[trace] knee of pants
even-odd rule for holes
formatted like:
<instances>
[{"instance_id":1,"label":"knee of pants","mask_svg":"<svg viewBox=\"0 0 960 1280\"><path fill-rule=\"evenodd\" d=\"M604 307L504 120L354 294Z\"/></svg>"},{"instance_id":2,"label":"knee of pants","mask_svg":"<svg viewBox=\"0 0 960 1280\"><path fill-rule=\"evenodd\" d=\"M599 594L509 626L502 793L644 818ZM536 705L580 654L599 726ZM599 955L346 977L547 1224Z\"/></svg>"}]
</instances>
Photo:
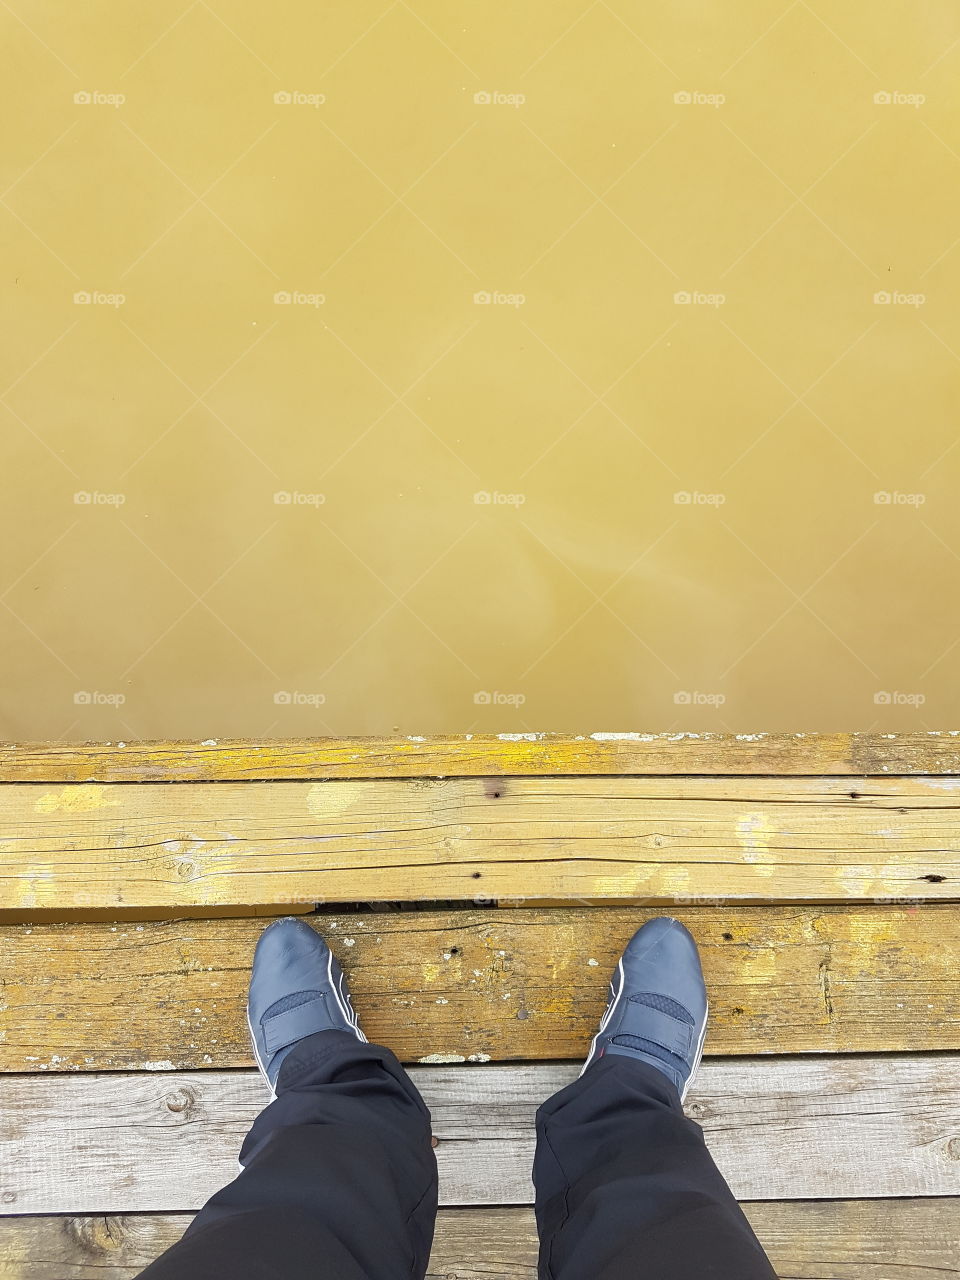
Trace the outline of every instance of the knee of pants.
<instances>
[{"instance_id":1,"label":"knee of pants","mask_svg":"<svg viewBox=\"0 0 960 1280\"><path fill-rule=\"evenodd\" d=\"M631 1224L644 1230L649 1224L682 1215L707 1211L735 1209L736 1203L724 1187L720 1195L713 1194L710 1189L695 1186L684 1178L652 1171L647 1173L626 1172L621 1176L609 1176L609 1172L603 1170L596 1176L582 1180L568 1195L566 1220L576 1217L578 1224L615 1227L620 1232Z\"/></svg>"},{"instance_id":2,"label":"knee of pants","mask_svg":"<svg viewBox=\"0 0 960 1280\"><path fill-rule=\"evenodd\" d=\"M617 1195L604 1195L599 1187L590 1193L546 1244L549 1261L548 1275L575 1278L603 1275L606 1280L636 1280L641 1260L644 1274L662 1280L716 1277L720 1280L777 1280L753 1232L734 1201L724 1205L702 1193L688 1192L633 1201L632 1196L644 1190L626 1183Z\"/></svg>"},{"instance_id":3,"label":"knee of pants","mask_svg":"<svg viewBox=\"0 0 960 1280\"><path fill-rule=\"evenodd\" d=\"M436 1184L436 1158L427 1140L422 1144L386 1144L368 1130L359 1131L353 1126L321 1125L302 1125L278 1128L257 1148L241 1176L215 1196L212 1202L222 1206L258 1207L263 1201L304 1209L327 1220L335 1220L338 1202L353 1203L358 1197L370 1203L381 1203L408 1215Z\"/></svg>"}]
</instances>

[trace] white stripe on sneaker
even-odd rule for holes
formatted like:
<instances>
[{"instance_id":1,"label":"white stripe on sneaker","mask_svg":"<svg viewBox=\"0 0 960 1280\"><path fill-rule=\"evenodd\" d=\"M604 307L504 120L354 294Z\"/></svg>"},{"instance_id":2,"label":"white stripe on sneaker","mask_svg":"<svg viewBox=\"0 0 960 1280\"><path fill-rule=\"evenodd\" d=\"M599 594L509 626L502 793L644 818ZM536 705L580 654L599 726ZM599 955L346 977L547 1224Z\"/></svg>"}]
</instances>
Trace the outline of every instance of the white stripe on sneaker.
<instances>
[{"instance_id":1,"label":"white stripe on sneaker","mask_svg":"<svg viewBox=\"0 0 960 1280\"><path fill-rule=\"evenodd\" d=\"M611 980L611 999L603 1016L597 1032L593 1039L586 1059L579 1075L582 1076L592 1061L595 1053L598 1040L608 1024L616 1008L623 993L625 981L622 956L615 974L615 978L619 977L619 985L614 996L613 980Z\"/></svg>"},{"instance_id":2,"label":"white stripe on sneaker","mask_svg":"<svg viewBox=\"0 0 960 1280\"><path fill-rule=\"evenodd\" d=\"M707 1000L703 1023L696 1054L690 1074L685 1083L681 1096L681 1105L685 1100L686 1096L699 1068L702 1057L709 1018L710 1002Z\"/></svg>"},{"instance_id":3,"label":"white stripe on sneaker","mask_svg":"<svg viewBox=\"0 0 960 1280\"><path fill-rule=\"evenodd\" d=\"M339 981L339 990L341 999L343 1004L348 1010L351 1024L357 1036L365 1044L368 1040L359 1026L358 1017L352 1004L352 1000L348 992L345 988L345 977L341 967Z\"/></svg>"},{"instance_id":4,"label":"white stripe on sneaker","mask_svg":"<svg viewBox=\"0 0 960 1280\"><path fill-rule=\"evenodd\" d=\"M328 950L328 982L342 1014L349 1026L355 1033L358 1039L366 1043L367 1039L359 1027L358 1020L348 996L343 992L342 984L345 979L341 968L339 980L335 981L332 974L332 965L334 961L333 952Z\"/></svg>"},{"instance_id":5,"label":"white stripe on sneaker","mask_svg":"<svg viewBox=\"0 0 960 1280\"><path fill-rule=\"evenodd\" d=\"M265 1066L261 1058L258 1047L257 1038L254 1032L250 1014L249 1003L246 1012L247 1018L247 1022L254 1054L260 1073L270 1089L271 1095L271 1101L276 1100L277 1095L275 1090L269 1079Z\"/></svg>"}]
</instances>

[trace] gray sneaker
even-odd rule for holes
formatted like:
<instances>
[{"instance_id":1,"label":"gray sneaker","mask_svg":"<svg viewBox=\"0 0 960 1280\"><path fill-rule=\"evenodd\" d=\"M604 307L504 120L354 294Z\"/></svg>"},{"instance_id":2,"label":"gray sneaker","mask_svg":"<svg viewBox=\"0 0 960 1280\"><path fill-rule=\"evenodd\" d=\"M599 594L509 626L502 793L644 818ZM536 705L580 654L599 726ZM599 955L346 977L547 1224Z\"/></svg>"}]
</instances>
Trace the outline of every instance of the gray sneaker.
<instances>
[{"instance_id":1,"label":"gray sneaker","mask_svg":"<svg viewBox=\"0 0 960 1280\"><path fill-rule=\"evenodd\" d=\"M612 1054L632 1057L658 1069L675 1085L683 1101L699 1065L705 1039L709 1006L696 943L684 925L670 917L654 918L637 931L625 949L611 982L609 1002L581 1073L601 1057Z\"/></svg>"},{"instance_id":2,"label":"gray sneaker","mask_svg":"<svg viewBox=\"0 0 960 1280\"><path fill-rule=\"evenodd\" d=\"M267 927L256 945L249 991L247 1014L254 1051L260 1070L276 1098L276 1083L282 1063L296 1044L306 1037L324 1030L347 1031L361 1041L367 1041L359 1026L341 968L321 936L300 917L279 919Z\"/></svg>"}]
</instances>

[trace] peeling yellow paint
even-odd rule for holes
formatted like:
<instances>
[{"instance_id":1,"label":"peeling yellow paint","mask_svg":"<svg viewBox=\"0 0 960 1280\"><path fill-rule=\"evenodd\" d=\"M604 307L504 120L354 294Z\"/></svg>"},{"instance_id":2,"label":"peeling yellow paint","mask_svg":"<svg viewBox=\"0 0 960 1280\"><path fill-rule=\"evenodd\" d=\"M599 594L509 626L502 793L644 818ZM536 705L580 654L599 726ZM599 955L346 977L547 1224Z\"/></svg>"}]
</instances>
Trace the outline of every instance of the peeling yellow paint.
<instances>
[{"instance_id":1,"label":"peeling yellow paint","mask_svg":"<svg viewBox=\"0 0 960 1280\"><path fill-rule=\"evenodd\" d=\"M837 879L846 892L853 897L869 892L870 887L875 881L876 868L870 865L850 865L839 868L836 873Z\"/></svg>"},{"instance_id":2,"label":"peeling yellow paint","mask_svg":"<svg viewBox=\"0 0 960 1280\"><path fill-rule=\"evenodd\" d=\"M744 862L754 865L759 874L771 876L776 866L770 856L769 840L776 834L776 829L765 812L753 812L738 820L736 828L738 841L742 849Z\"/></svg>"},{"instance_id":3,"label":"peeling yellow paint","mask_svg":"<svg viewBox=\"0 0 960 1280\"><path fill-rule=\"evenodd\" d=\"M851 922L850 932L859 944L873 947L886 942L896 942L902 935L901 919L899 913L895 916L885 913L878 915L863 913L854 918Z\"/></svg>"},{"instance_id":4,"label":"peeling yellow paint","mask_svg":"<svg viewBox=\"0 0 960 1280\"><path fill-rule=\"evenodd\" d=\"M120 799L113 788L99 784L73 784L42 793L35 802L35 811L39 813L64 812L87 812L109 807L119 807Z\"/></svg>"},{"instance_id":5,"label":"peeling yellow paint","mask_svg":"<svg viewBox=\"0 0 960 1280\"><path fill-rule=\"evenodd\" d=\"M691 879L690 873L685 867L660 867L660 879L665 893L670 894L682 893L690 887Z\"/></svg>"},{"instance_id":6,"label":"peeling yellow paint","mask_svg":"<svg viewBox=\"0 0 960 1280\"><path fill-rule=\"evenodd\" d=\"M748 981L755 981L761 978L770 978L778 969L778 957L772 947L758 947L747 950L741 958L745 975Z\"/></svg>"},{"instance_id":7,"label":"peeling yellow paint","mask_svg":"<svg viewBox=\"0 0 960 1280\"><path fill-rule=\"evenodd\" d=\"M317 817L331 818L347 812L354 807L357 796L358 789L356 784L344 783L333 786L323 783L315 783L308 788L305 800L306 810Z\"/></svg>"}]
</instances>

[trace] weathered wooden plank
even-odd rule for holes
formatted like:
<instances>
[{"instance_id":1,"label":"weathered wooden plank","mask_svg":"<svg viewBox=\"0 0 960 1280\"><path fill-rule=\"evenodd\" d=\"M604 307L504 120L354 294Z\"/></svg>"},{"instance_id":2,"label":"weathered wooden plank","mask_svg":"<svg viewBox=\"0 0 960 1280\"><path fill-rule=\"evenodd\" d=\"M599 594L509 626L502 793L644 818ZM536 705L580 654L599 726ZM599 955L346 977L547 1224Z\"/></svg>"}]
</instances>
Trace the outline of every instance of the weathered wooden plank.
<instances>
[{"instance_id":1,"label":"weathered wooden plank","mask_svg":"<svg viewBox=\"0 0 960 1280\"><path fill-rule=\"evenodd\" d=\"M910 1200L750 1203L743 1207L782 1280L935 1280L947 1280L960 1275L960 1200Z\"/></svg>"},{"instance_id":2,"label":"weathered wooden plank","mask_svg":"<svg viewBox=\"0 0 960 1280\"><path fill-rule=\"evenodd\" d=\"M568 735L546 733L446 736L132 742L128 743L33 743L0 745L0 781L26 782L263 780L344 778L596 774L839 774L960 774L960 733L949 731L899 734L853 733L823 734L604 733Z\"/></svg>"},{"instance_id":3,"label":"weathered wooden plank","mask_svg":"<svg viewBox=\"0 0 960 1280\"><path fill-rule=\"evenodd\" d=\"M955 1056L711 1060L704 1064L687 1109L702 1124L718 1163L739 1199L864 1198L960 1194L960 1077ZM0 1165L5 1169L3 1199L9 1212L74 1214L196 1210L217 1187L233 1177L241 1139L265 1100L265 1087L256 1072L142 1073L127 1075L8 1076L0 1079ZM534 1111L541 1101L576 1076L571 1066L507 1066L413 1067L410 1072L432 1111L441 1171L441 1202L448 1205L529 1203Z\"/></svg>"},{"instance_id":4,"label":"weathered wooden plank","mask_svg":"<svg viewBox=\"0 0 960 1280\"><path fill-rule=\"evenodd\" d=\"M609 907L502 911L485 909L321 915L310 921L330 941L346 967L360 1016L370 1038L389 1044L405 1062L435 1055L514 1060L582 1058L602 1012L608 977L624 944L655 909ZM698 938L712 998L708 1054L733 1054L960 1049L960 908L946 904L907 908L870 905L851 907L680 907L672 910ZM218 919L118 925L84 924L0 927L0 1071L139 1069L150 1062L177 1069L252 1066L244 1008L252 953L264 921Z\"/></svg>"},{"instance_id":5,"label":"weathered wooden plank","mask_svg":"<svg viewBox=\"0 0 960 1280\"><path fill-rule=\"evenodd\" d=\"M674 903L694 895L725 900L953 899L960 896L960 778L860 779L620 778L585 777L331 782L191 783L161 787L147 784L8 785L0 788L0 905L10 918L28 918L32 910L226 905L326 901L469 899L483 897L605 898Z\"/></svg>"},{"instance_id":6,"label":"weathered wooden plank","mask_svg":"<svg viewBox=\"0 0 960 1280\"><path fill-rule=\"evenodd\" d=\"M928 1280L935 1274L941 1280L960 1276L959 1202L944 1198L908 1200L744 1203L744 1209L782 1280ZM141 1270L179 1239L192 1215L129 1215L105 1217L45 1217L0 1219L0 1280L134 1280ZM537 1236L531 1208L441 1209L426 1280L536 1280Z\"/></svg>"}]
</instances>

